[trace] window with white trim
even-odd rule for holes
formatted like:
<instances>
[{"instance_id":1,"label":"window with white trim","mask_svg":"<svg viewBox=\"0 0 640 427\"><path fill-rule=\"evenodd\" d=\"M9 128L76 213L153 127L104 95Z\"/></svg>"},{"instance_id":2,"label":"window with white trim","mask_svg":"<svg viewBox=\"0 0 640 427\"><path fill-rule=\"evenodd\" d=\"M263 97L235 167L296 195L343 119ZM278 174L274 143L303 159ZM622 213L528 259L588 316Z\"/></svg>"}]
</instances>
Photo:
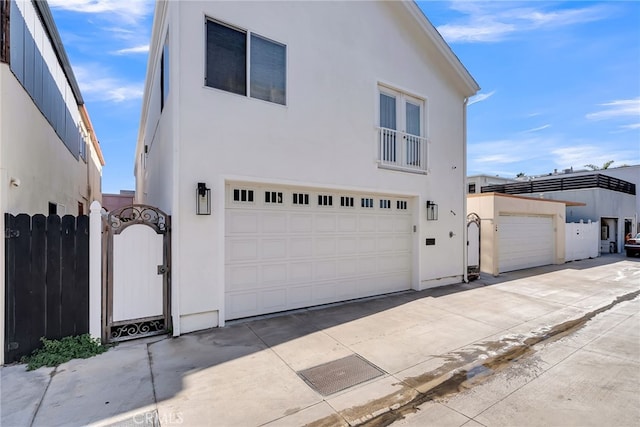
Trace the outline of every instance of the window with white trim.
<instances>
[{"instance_id":1,"label":"window with white trim","mask_svg":"<svg viewBox=\"0 0 640 427\"><path fill-rule=\"evenodd\" d=\"M254 33L249 32L218 21L207 19L206 24L206 65L205 84L210 87L279 104L286 105L286 46Z\"/></svg>"},{"instance_id":2,"label":"window with white trim","mask_svg":"<svg viewBox=\"0 0 640 427\"><path fill-rule=\"evenodd\" d=\"M379 133L379 159L382 165L393 166L413 169L426 170L426 145L424 118L425 100L388 87L379 85L379 115L378 119Z\"/></svg>"}]
</instances>

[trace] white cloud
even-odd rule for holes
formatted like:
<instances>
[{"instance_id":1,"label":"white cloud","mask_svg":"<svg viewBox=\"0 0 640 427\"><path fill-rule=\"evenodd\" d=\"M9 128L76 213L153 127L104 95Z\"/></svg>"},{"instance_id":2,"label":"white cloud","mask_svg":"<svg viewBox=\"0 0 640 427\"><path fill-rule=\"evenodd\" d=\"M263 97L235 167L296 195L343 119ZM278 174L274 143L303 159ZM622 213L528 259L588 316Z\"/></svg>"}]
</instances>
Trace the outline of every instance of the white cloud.
<instances>
[{"instance_id":1,"label":"white cloud","mask_svg":"<svg viewBox=\"0 0 640 427\"><path fill-rule=\"evenodd\" d=\"M540 131L548 128L552 126L550 124L546 124L544 125L523 131L523 133L531 133Z\"/></svg>"},{"instance_id":2,"label":"white cloud","mask_svg":"<svg viewBox=\"0 0 640 427\"><path fill-rule=\"evenodd\" d=\"M92 14L106 14L114 15L128 23L133 23L150 14L153 10L153 0L54 0L49 0L49 7L81 13Z\"/></svg>"},{"instance_id":3,"label":"white cloud","mask_svg":"<svg viewBox=\"0 0 640 427\"><path fill-rule=\"evenodd\" d=\"M631 130L640 129L640 123L635 123L631 124L620 126L621 129L626 130Z\"/></svg>"},{"instance_id":4,"label":"white cloud","mask_svg":"<svg viewBox=\"0 0 640 427\"><path fill-rule=\"evenodd\" d=\"M120 103L127 101L141 99L143 95L143 83L131 82L108 75L102 67L91 65L85 65L83 66L74 66L74 72L81 90L85 97L101 101Z\"/></svg>"},{"instance_id":5,"label":"white cloud","mask_svg":"<svg viewBox=\"0 0 640 427\"><path fill-rule=\"evenodd\" d=\"M484 23L452 24L446 24L442 25L437 28L445 40L450 43L461 42L494 42L502 40L505 36L515 31L515 26L496 22L488 22Z\"/></svg>"},{"instance_id":6,"label":"white cloud","mask_svg":"<svg viewBox=\"0 0 640 427\"><path fill-rule=\"evenodd\" d=\"M497 42L503 40L516 33L584 23L602 19L606 16L607 6L601 5L590 6L579 8L549 11L543 10L544 5L533 2L533 7L522 7L522 2L516 3L518 7L510 7L514 3L498 2L457 1L452 3L450 8L466 15L457 21L439 26L438 30L449 43L462 42Z\"/></svg>"},{"instance_id":7,"label":"white cloud","mask_svg":"<svg viewBox=\"0 0 640 427\"><path fill-rule=\"evenodd\" d=\"M144 45L136 46L134 47L121 49L114 52L114 54L118 55L139 54L146 54L149 50L149 46L150 45L146 44Z\"/></svg>"},{"instance_id":8,"label":"white cloud","mask_svg":"<svg viewBox=\"0 0 640 427\"><path fill-rule=\"evenodd\" d=\"M636 99L617 100L602 104L599 105L606 108L596 112L587 114L586 118L590 120L600 120L624 117L632 117L636 118L640 117L640 98L634 98Z\"/></svg>"},{"instance_id":9,"label":"white cloud","mask_svg":"<svg viewBox=\"0 0 640 427\"><path fill-rule=\"evenodd\" d=\"M489 98L495 94L495 90L490 92L485 94L486 93L480 93L474 96L469 99L468 106L476 103L481 102Z\"/></svg>"}]
</instances>

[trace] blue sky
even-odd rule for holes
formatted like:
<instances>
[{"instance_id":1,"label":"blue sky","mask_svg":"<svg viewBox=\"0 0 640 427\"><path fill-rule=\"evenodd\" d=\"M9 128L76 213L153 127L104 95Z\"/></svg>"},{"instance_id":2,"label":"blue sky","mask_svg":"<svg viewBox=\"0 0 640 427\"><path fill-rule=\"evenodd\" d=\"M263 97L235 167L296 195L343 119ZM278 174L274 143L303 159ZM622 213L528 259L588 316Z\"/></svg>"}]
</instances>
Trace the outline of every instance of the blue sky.
<instances>
[{"instance_id":1,"label":"blue sky","mask_svg":"<svg viewBox=\"0 0 640 427\"><path fill-rule=\"evenodd\" d=\"M586 164L601 165L612 159L615 166L640 163L640 2L630 1L579 2L515 1L425 1L418 4L483 89L470 101L468 109L468 174L487 174L512 177L521 172L531 176L565 168L583 169ZM154 3L146 0L48 0L84 97L107 163L103 172L103 192L111 193L134 188L133 165Z\"/></svg>"}]
</instances>

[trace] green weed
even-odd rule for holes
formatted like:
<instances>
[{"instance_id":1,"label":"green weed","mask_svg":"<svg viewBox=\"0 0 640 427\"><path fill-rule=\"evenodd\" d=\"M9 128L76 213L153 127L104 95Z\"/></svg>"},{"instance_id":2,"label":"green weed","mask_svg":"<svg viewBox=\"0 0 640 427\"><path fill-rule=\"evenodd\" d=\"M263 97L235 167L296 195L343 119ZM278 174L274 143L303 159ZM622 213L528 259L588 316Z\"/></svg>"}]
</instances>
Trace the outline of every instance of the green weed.
<instances>
[{"instance_id":1,"label":"green weed","mask_svg":"<svg viewBox=\"0 0 640 427\"><path fill-rule=\"evenodd\" d=\"M27 370L30 371L45 366L54 367L73 359L84 358L89 358L102 353L108 350L108 346L103 346L99 339L94 339L88 334L65 337L59 340L51 340L43 337L39 340L43 343L43 347L35 350L30 356L26 356L21 359L22 362L27 364Z\"/></svg>"}]
</instances>

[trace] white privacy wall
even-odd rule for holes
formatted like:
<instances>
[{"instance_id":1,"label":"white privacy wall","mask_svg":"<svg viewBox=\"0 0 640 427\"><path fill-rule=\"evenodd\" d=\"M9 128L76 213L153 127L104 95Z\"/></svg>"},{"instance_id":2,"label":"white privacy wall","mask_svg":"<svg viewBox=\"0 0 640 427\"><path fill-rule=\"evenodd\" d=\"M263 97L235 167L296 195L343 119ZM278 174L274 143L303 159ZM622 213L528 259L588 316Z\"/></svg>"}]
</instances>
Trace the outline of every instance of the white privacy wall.
<instances>
[{"instance_id":1,"label":"white privacy wall","mask_svg":"<svg viewBox=\"0 0 640 427\"><path fill-rule=\"evenodd\" d=\"M566 239L565 244L565 262L598 257L600 253L600 221L593 222L567 223L565 226Z\"/></svg>"},{"instance_id":2,"label":"white privacy wall","mask_svg":"<svg viewBox=\"0 0 640 427\"><path fill-rule=\"evenodd\" d=\"M149 71L138 154L143 143L151 146L144 173L137 163L138 190L144 188L144 201L168 210L173 217L172 275L174 320L180 315L183 331L219 324L224 304L224 274L225 186L227 182L267 183L314 188L389 194L415 198L413 213L412 288L419 289L463 280L465 232L464 98L476 92L465 85L404 6L390 2L189 2L164 3L169 13L166 18L156 16L150 64L157 72ZM206 87L204 83L205 57L205 16L245 29L287 46L287 106L283 106ZM381 82L425 101L424 133L431 141L428 175L385 170L377 167L378 86ZM158 93L160 50L168 29L170 44L170 92L164 111L160 114ZM212 216L195 216L195 190L197 182L205 182L212 190ZM424 203L430 199L439 205L439 220L427 222ZM436 246L425 246L425 238L436 238Z\"/></svg>"}]
</instances>

